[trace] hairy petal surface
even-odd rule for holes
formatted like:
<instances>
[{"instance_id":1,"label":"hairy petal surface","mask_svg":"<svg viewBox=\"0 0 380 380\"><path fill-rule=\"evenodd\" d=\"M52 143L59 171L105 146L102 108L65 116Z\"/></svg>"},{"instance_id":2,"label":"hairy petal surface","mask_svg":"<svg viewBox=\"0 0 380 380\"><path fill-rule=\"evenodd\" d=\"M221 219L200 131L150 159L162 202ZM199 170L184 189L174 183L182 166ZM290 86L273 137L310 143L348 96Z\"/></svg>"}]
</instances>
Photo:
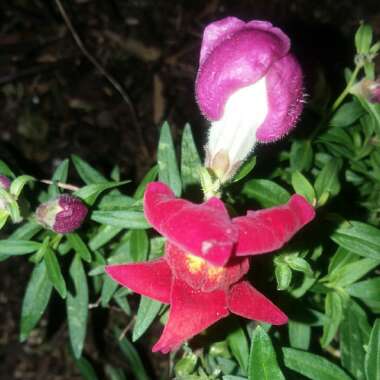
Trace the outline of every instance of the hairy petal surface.
<instances>
[{"instance_id":1,"label":"hairy petal surface","mask_svg":"<svg viewBox=\"0 0 380 380\"><path fill-rule=\"evenodd\" d=\"M314 218L315 214L314 208L301 195L293 195L288 203L285 205L257 211L248 211L246 216L234 218L233 222L239 229L239 239L236 248L236 256L256 255L271 252L280 248L294 236L304 225L308 223Z\"/></svg>"},{"instance_id":2,"label":"hairy petal surface","mask_svg":"<svg viewBox=\"0 0 380 380\"><path fill-rule=\"evenodd\" d=\"M257 141L265 143L275 141L287 134L296 123L303 108L303 77L301 67L293 55L289 54L274 63L266 75L268 100L268 106L269 110L265 120L258 129L256 133Z\"/></svg>"},{"instance_id":3,"label":"hairy petal surface","mask_svg":"<svg viewBox=\"0 0 380 380\"><path fill-rule=\"evenodd\" d=\"M236 314L248 319L256 320L276 325L281 325L287 323L288 319L284 313L260 292L253 287L246 281L243 281L236 284L231 288L228 301L229 309L232 313Z\"/></svg>"},{"instance_id":4,"label":"hairy petal surface","mask_svg":"<svg viewBox=\"0 0 380 380\"><path fill-rule=\"evenodd\" d=\"M272 33L271 30L264 30L246 26L218 44L206 58L200 66L196 82L196 95L197 101L202 112L209 120L217 120L222 117L226 101L235 91L243 87L253 84L265 75L273 63L287 54L288 50L288 46L276 33Z\"/></svg>"},{"instance_id":5,"label":"hairy petal surface","mask_svg":"<svg viewBox=\"0 0 380 380\"><path fill-rule=\"evenodd\" d=\"M143 263L124 264L118 265L110 265L106 266L105 271L109 276L120 284L130 289L135 292L166 304L170 303L170 292L172 280L172 274L170 268L163 258Z\"/></svg>"},{"instance_id":6,"label":"hairy petal surface","mask_svg":"<svg viewBox=\"0 0 380 380\"><path fill-rule=\"evenodd\" d=\"M232 224L227 211L222 201L216 198L210 200L201 204L195 204L182 199L176 199L174 194L167 185L159 182L155 182L148 185L144 199L144 211L148 220L157 231L167 238L181 249L206 260L215 265L224 265L232 255L234 246L238 235L236 227Z\"/></svg>"},{"instance_id":7,"label":"hairy petal surface","mask_svg":"<svg viewBox=\"0 0 380 380\"><path fill-rule=\"evenodd\" d=\"M228 315L227 302L227 297L225 292L221 290L205 293L193 289L182 280L176 279L173 283L171 295L171 306L168 321L159 340L154 346L152 350L154 352L160 351L166 353L178 347L185 341L204 330L222 318Z\"/></svg>"}]
</instances>

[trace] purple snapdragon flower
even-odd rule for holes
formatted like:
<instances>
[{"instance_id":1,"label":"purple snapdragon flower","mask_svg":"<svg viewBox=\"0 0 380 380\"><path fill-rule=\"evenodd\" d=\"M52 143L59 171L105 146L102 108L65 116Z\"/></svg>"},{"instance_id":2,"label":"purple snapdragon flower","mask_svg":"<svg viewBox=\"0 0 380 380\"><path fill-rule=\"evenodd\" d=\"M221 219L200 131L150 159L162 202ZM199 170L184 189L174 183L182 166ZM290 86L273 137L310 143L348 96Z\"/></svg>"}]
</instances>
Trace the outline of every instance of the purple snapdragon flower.
<instances>
[{"instance_id":1,"label":"purple snapdragon flower","mask_svg":"<svg viewBox=\"0 0 380 380\"><path fill-rule=\"evenodd\" d=\"M252 150L256 142L266 143L276 141L288 133L295 125L303 107L303 94L302 71L295 57L289 53L291 40L278 28L274 27L268 22L255 20L246 23L234 17L228 17L208 25L204 31L200 57L200 64L196 82L196 98L202 113L211 123L209 138L206 148L206 165L215 171L222 180L229 179Z\"/></svg>"}]
</instances>

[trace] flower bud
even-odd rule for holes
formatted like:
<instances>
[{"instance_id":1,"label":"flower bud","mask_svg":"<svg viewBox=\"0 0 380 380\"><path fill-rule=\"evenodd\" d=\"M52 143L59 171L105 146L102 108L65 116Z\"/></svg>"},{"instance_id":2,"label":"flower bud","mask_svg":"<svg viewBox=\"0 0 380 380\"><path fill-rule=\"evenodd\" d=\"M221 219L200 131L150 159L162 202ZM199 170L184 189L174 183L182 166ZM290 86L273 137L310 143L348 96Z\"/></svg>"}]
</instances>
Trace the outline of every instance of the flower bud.
<instances>
[{"instance_id":1,"label":"flower bud","mask_svg":"<svg viewBox=\"0 0 380 380\"><path fill-rule=\"evenodd\" d=\"M7 191L10 188L11 182L8 177L1 175L0 176L0 188ZM8 202L0 193L0 211L3 210L7 210L8 206Z\"/></svg>"},{"instance_id":2,"label":"flower bud","mask_svg":"<svg viewBox=\"0 0 380 380\"><path fill-rule=\"evenodd\" d=\"M54 200L43 203L36 209L36 218L39 223L52 230L58 233L68 233L73 231L80 227L88 212L87 207L78 198L68 195L62 195Z\"/></svg>"},{"instance_id":3,"label":"flower bud","mask_svg":"<svg viewBox=\"0 0 380 380\"><path fill-rule=\"evenodd\" d=\"M365 78L360 81L353 86L350 90L351 93L355 95L360 96L368 100L369 102L374 103L380 103L380 78L379 78L375 81L368 79Z\"/></svg>"},{"instance_id":4,"label":"flower bud","mask_svg":"<svg viewBox=\"0 0 380 380\"><path fill-rule=\"evenodd\" d=\"M216 161L220 173L220 155L229 154L223 163L228 162L228 167L220 179L224 181L230 178L252 150L257 141L265 143L278 140L293 128L302 110L303 94L301 69L296 59L289 53L290 45L289 39L280 29L265 21L251 21L246 23L234 17L228 17L208 25L204 32L200 57L200 64L196 81L196 96L199 107L207 119L211 121L211 125L208 142L206 146L206 165L212 169Z\"/></svg>"},{"instance_id":5,"label":"flower bud","mask_svg":"<svg viewBox=\"0 0 380 380\"><path fill-rule=\"evenodd\" d=\"M5 175L0 175L0 187L6 190L9 190L11 183L11 182L8 177L4 176Z\"/></svg>"}]
</instances>

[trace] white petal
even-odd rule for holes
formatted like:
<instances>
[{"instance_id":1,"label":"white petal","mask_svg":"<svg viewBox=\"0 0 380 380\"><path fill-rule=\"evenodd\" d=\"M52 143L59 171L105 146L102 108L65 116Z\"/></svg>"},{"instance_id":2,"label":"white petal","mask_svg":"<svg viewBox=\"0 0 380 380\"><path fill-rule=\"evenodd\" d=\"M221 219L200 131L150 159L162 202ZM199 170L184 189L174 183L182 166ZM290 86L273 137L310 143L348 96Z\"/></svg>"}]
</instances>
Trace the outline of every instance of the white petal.
<instances>
[{"instance_id":1,"label":"white petal","mask_svg":"<svg viewBox=\"0 0 380 380\"><path fill-rule=\"evenodd\" d=\"M256 131L264 121L268 113L268 100L265 76L255 83L249 86L242 88L237 91L227 100L222 118L217 121L212 122L210 130L208 142L206 147L207 153L207 159L206 166L212 167L213 158L220 152L227 153L229 161L229 177L233 175L232 171L235 171L238 165L242 163L253 149L256 142Z\"/></svg>"}]
</instances>

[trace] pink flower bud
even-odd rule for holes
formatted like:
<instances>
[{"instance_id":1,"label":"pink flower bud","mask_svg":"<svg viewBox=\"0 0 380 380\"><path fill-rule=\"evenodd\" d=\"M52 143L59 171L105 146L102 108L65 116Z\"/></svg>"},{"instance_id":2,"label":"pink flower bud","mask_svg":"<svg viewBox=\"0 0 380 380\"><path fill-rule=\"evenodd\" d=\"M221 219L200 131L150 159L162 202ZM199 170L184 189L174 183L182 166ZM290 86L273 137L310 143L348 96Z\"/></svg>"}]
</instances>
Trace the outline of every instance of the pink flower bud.
<instances>
[{"instance_id":1,"label":"pink flower bud","mask_svg":"<svg viewBox=\"0 0 380 380\"><path fill-rule=\"evenodd\" d=\"M52 230L58 233L68 233L73 231L80 227L86 216L88 211L86 206L79 199L69 195L62 195L54 200L41 204L36 211L36 218L39 223Z\"/></svg>"},{"instance_id":2,"label":"pink flower bud","mask_svg":"<svg viewBox=\"0 0 380 380\"><path fill-rule=\"evenodd\" d=\"M206 165L212 168L214 159L218 153L228 155L229 171L234 171L253 149L256 141L265 143L280 139L293 128L302 110L303 93L301 68L293 55L289 53L290 45L289 39L279 28L273 27L271 23L263 21L251 21L246 23L234 17L228 17L208 25L204 32L200 56L200 64L196 82L196 98L202 112L212 123L206 150Z\"/></svg>"},{"instance_id":3,"label":"pink flower bud","mask_svg":"<svg viewBox=\"0 0 380 380\"><path fill-rule=\"evenodd\" d=\"M11 183L11 182L8 177L1 175L0 176L0 187L6 190L9 190Z\"/></svg>"},{"instance_id":4,"label":"pink flower bud","mask_svg":"<svg viewBox=\"0 0 380 380\"><path fill-rule=\"evenodd\" d=\"M350 90L351 93L359 96L363 97L372 103L380 103L380 78L379 78L375 81L368 79L363 79L355 84Z\"/></svg>"}]
</instances>

